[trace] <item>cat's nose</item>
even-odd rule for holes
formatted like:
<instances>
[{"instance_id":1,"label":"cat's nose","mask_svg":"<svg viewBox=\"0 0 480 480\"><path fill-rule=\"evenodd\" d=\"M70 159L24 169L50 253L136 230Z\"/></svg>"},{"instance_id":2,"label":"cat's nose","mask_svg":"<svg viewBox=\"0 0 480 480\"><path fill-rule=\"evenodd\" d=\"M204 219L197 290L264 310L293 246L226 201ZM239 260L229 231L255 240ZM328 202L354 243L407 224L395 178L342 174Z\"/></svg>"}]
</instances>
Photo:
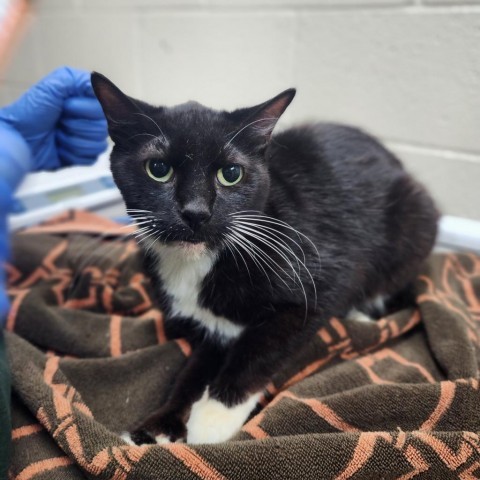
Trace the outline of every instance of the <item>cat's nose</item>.
<instances>
[{"instance_id":1,"label":"cat's nose","mask_svg":"<svg viewBox=\"0 0 480 480\"><path fill-rule=\"evenodd\" d=\"M190 202L185 205L181 210L181 214L184 220L191 229L195 231L209 220L211 216L211 211L206 203L200 202Z\"/></svg>"}]
</instances>

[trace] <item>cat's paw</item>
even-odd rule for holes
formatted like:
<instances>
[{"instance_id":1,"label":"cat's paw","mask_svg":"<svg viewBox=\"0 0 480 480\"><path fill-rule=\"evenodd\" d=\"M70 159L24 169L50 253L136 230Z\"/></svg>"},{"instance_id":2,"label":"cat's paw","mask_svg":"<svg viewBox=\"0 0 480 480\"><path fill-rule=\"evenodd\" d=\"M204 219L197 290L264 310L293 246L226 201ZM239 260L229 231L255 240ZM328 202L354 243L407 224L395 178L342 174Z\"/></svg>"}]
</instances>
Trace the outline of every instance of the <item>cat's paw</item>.
<instances>
[{"instance_id":1,"label":"cat's paw","mask_svg":"<svg viewBox=\"0 0 480 480\"><path fill-rule=\"evenodd\" d=\"M146 421L138 426L130 433L123 433L122 437L127 443L139 445L164 444L176 442L179 443L184 441L186 436L186 430L184 422L178 414L169 412L162 409L152 416Z\"/></svg>"},{"instance_id":2,"label":"cat's paw","mask_svg":"<svg viewBox=\"0 0 480 480\"><path fill-rule=\"evenodd\" d=\"M230 439L233 435L239 431L251 412L255 407L260 397L260 393L252 395L243 403L230 407L227 406L215 399L210 397L207 388L201 399L194 403L192 406L190 417L187 423L187 443L219 443Z\"/></svg>"},{"instance_id":3,"label":"cat's paw","mask_svg":"<svg viewBox=\"0 0 480 480\"><path fill-rule=\"evenodd\" d=\"M161 433L154 436L150 433L144 430L139 430L130 433L128 432L122 432L120 436L127 444L132 445L142 446L147 445L163 445L173 443L183 443L185 442L184 438L179 438L175 439L166 434Z\"/></svg>"},{"instance_id":4,"label":"cat's paw","mask_svg":"<svg viewBox=\"0 0 480 480\"><path fill-rule=\"evenodd\" d=\"M137 446L157 444L156 438L149 433L149 432L145 430L140 429L132 432L122 432L120 435L123 440L130 445L139 445Z\"/></svg>"},{"instance_id":5,"label":"cat's paw","mask_svg":"<svg viewBox=\"0 0 480 480\"><path fill-rule=\"evenodd\" d=\"M130 433L125 431L126 432L121 432L120 435L121 439L127 443L129 445L136 445Z\"/></svg>"},{"instance_id":6,"label":"cat's paw","mask_svg":"<svg viewBox=\"0 0 480 480\"><path fill-rule=\"evenodd\" d=\"M345 318L350 321L358 322L367 323L375 322L375 319L364 313L354 308L352 308L347 314Z\"/></svg>"}]
</instances>

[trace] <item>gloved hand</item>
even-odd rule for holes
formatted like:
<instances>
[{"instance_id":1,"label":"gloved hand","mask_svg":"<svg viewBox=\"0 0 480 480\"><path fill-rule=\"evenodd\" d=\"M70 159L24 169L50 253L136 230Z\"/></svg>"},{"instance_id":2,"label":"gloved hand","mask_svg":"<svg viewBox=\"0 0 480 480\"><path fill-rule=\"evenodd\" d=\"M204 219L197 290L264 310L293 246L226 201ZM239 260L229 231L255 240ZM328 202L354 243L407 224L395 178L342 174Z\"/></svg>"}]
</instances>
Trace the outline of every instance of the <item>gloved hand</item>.
<instances>
[{"instance_id":1,"label":"gloved hand","mask_svg":"<svg viewBox=\"0 0 480 480\"><path fill-rule=\"evenodd\" d=\"M52 72L29 90L16 102L0 110L0 128L10 128L21 135L30 149L32 157L31 166L32 171L59 169L64 166L77 165L88 165L94 163L98 155L107 148L107 126L102 109L95 96L90 81L90 72L64 67Z\"/></svg>"},{"instance_id":2,"label":"gloved hand","mask_svg":"<svg viewBox=\"0 0 480 480\"><path fill-rule=\"evenodd\" d=\"M6 276L3 264L9 257L9 249L7 223L7 217L11 204L13 196L11 187L6 183L5 179L0 177L0 329L4 326L9 306L6 290Z\"/></svg>"},{"instance_id":3,"label":"gloved hand","mask_svg":"<svg viewBox=\"0 0 480 480\"><path fill-rule=\"evenodd\" d=\"M0 110L0 327L3 325L8 306L5 288L5 273L2 265L8 258L8 234L6 220L12 201L14 191L26 173L45 169L50 170L72 165L91 165L100 153L106 149L107 127L103 112L92 90L89 72L64 67L54 71L29 90L16 102Z\"/></svg>"}]
</instances>

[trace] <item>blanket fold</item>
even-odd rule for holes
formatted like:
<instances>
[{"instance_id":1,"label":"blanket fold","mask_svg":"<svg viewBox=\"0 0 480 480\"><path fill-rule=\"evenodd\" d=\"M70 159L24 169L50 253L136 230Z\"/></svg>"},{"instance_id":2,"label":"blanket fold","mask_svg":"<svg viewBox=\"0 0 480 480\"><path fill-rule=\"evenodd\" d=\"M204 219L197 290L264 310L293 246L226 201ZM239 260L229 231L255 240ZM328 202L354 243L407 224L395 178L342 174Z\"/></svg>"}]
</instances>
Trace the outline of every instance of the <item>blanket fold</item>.
<instances>
[{"instance_id":1,"label":"blanket fold","mask_svg":"<svg viewBox=\"0 0 480 480\"><path fill-rule=\"evenodd\" d=\"M162 313L156 306L150 282L142 268L141 253L120 225L84 212L72 212L42 226L19 233L13 238L14 259L7 269L12 308L7 320L6 345L12 372L13 451L9 479L229 479L341 479L480 478L480 390L479 385L480 321L480 258L472 254L433 254L415 282L416 304L374 323L331 318L308 344L295 354L267 387L258 410L231 441L216 445L179 445L129 446L118 436L163 403L174 380L192 351L185 339L166 337Z\"/></svg>"}]
</instances>

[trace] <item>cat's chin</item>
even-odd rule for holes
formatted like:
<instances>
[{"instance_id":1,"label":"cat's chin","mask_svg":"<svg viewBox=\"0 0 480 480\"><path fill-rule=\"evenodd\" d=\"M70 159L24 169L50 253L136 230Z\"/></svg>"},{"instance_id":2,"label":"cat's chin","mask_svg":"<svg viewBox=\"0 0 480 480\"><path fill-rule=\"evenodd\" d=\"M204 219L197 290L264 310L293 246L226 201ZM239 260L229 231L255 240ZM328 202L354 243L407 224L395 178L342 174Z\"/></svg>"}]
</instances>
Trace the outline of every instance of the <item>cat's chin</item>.
<instances>
[{"instance_id":1,"label":"cat's chin","mask_svg":"<svg viewBox=\"0 0 480 480\"><path fill-rule=\"evenodd\" d=\"M169 242L168 246L175 248L183 252L188 255L201 255L207 252L207 246L206 242L200 242L178 241L172 241L174 242Z\"/></svg>"}]
</instances>

